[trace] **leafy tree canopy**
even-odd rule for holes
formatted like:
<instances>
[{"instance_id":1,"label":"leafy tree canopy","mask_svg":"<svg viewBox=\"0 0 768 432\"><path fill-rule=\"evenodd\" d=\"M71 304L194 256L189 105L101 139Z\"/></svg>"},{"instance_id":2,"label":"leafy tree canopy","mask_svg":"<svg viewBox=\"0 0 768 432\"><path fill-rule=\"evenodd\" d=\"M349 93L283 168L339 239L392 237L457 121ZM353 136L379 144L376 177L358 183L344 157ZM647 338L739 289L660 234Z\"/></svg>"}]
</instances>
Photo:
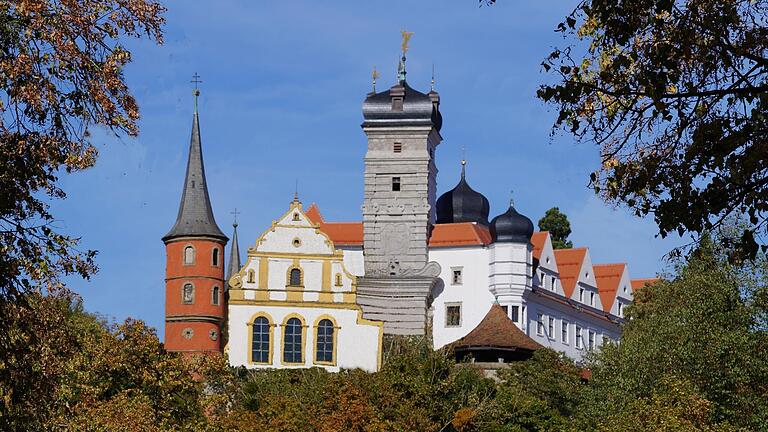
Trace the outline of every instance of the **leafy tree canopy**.
<instances>
[{"instance_id":1,"label":"leafy tree canopy","mask_svg":"<svg viewBox=\"0 0 768 432\"><path fill-rule=\"evenodd\" d=\"M626 205L638 215L653 215L661 236L671 233L700 233L710 230L732 214L744 214L753 226L743 230L736 253L753 259L761 242L767 250L768 216L768 97L768 0L641 0L635 1L583 0L558 28L566 37L566 45L554 50L541 65L555 77L554 83L542 85L537 95L560 110L554 126L600 146L602 165L590 175L595 191L609 202Z\"/></svg>"},{"instance_id":2,"label":"leafy tree canopy","mask_svg":"<svg viewBox=\"0 0 768 432\"><path fill-rule=\"evenodd\" d=\"M566 215L560 212L559 207L553 207L546 211L545 215L538 221L538 226L541 231L549 231L554 249L565 249L572 248L574 244L567 238L571 233L571 226Z\"/></svg>"},{"instance_id":3,"label":"leafy tree canopy","mask_svg":"<svg viewBox=\"0 0 768 432\"><path fill-rule=\"evenodd\" d=\"M138 107L124 81L123 69L131 61L131 54L119 41L124 38L145 37L161 43L164 7L151 0L25 1L25 0L0 1L0 142L0 280L0 295L14 296L30 289L40 287L50 290L58 287L61 275L76 273L86 278L95 271L94 252L76 250L78 240L56 232L52 226L53 217L44 198L63 198L66 194L57 184L59 173L81 170L93 165L97 152L90 140L89 130L97 125L118 134L137 135Z\"/></svg>"}]
</instances>

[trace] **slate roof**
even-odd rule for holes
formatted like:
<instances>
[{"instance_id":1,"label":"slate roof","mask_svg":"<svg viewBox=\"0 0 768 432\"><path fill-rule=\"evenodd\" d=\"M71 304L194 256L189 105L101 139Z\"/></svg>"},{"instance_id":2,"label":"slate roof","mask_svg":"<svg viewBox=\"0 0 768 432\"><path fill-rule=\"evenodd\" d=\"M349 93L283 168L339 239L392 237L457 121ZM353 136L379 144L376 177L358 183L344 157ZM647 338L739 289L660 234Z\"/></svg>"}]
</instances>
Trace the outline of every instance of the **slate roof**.
<instances>
[{"instance_id":1,"label":"slate roof","mask_svg":"<svg viewBox=\"0 0 768 432\"><path fill-rule=\"evenodd\" d=\"M226 280L228 280L236 273L240 270L241 266L239 248L237 232L238 223L233 223L233 234L231 247L230 254L230 259L226 276Z\"/></svg>"},{"instance_id":2,"label":"slate roof","mask_svg":"<svg viewBox=\"0 0 768 432\"><path fill-rule=\"evenodd\" d=\"M166 242L179 237L211 237L219 239L225 243L228 239L215 222L208 191L204 168L199 125L198 112L194 112L187 167L181 200L176 222L169 232L161 239Z\"/></svg>"},{"instance_id":3,"label":"slate roof","mask_svg":"<svg viewBox=\"0 0 768 432\"><path fill-rule=\"evenodd\" d=\"M470 350L473 348L490 348L514 350L523 350L534 351L542 347L541 345L529 337L521 330L517 326L507 315L500 305L494 304L480 323L467 335L452 344L455 350Z\"/></svg>"},{"instance_id":4,"label":"slate roof","mask_svg":"<svg viewBox=\"0 0 768 432\"><path fill-rule=\"evenodd\" d=\"M472 189L466 181L465 170L465 161L462 161L461 177L459 183L451 190L441 195L436 202L436 224L446 223L475 222L487 226L489 225L488 219L490 207L488 199L482 194Z\"/></svg>"},{"instance_id":5,"label":"slate roof","mask_svg":"<svg viewBox=\"0 0 768 432\"><path fill-rule=\"evenodd\" d=\"M442 117L438 109L439 97L436 92L425 94L413 89L407 82L402 81L391 88L382 92L369 94L363 103L364 127L379 126L433 126L439 131L442 125ZM393 110L392 103L392 98L399 95L403 97L403 110Z\"/></svg>"}]
</instances>

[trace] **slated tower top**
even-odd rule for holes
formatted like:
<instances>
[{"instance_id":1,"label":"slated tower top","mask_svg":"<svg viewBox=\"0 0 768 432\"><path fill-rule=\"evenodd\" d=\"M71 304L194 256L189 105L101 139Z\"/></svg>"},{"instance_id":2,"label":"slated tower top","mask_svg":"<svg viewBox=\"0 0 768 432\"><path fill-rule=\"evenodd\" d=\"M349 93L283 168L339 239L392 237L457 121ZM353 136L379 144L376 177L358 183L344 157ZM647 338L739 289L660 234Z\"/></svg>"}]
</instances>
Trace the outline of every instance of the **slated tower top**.
<instances>
[{"instance_id":1,"label":"slated tower top","mask_svg":"<svg viewBox=\"0 0 768 432\"><path fill-rule=\"evenodd\" d=\"M228 239L217 225L214 217L208 191L203 161L197 105L197 98L199 94L199 89L195 88L195 107L186 173L179 210L175 224L162 239L166 243L176 238L185 237L213 237L226 243Z\"/></svg>"}]
</instances>

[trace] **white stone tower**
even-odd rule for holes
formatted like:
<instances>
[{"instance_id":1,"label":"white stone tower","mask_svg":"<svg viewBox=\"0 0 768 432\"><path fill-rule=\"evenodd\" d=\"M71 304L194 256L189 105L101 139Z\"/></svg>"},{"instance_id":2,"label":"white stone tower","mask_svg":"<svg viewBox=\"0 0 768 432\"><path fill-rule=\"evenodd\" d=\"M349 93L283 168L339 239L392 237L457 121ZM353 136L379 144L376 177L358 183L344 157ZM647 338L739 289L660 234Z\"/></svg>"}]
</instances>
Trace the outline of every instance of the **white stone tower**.
<instances>
[{"instance_id":1,"label":"white stone tower","mask_svg":"<svg viewBox=\"0 0 768 432\"><path fill-rule=\"evenodd\" d=\"M433 90L426 95L410 87L405 80L405 46L398 72L398 82L388 90L379 93L373 92L368 95L363 105L364 122L362 126L369 140L365 160L364 201L363 207L365 274L358 282L358 300L366 317L385 321L385 334L424 334L431 289L440 271L438 263L428 263L428 237L435 218L436 182L437 170L434 158L436 148L442 139L439 133L442 121L439 109L439 95Z\"/></svg>"}]
</instances>

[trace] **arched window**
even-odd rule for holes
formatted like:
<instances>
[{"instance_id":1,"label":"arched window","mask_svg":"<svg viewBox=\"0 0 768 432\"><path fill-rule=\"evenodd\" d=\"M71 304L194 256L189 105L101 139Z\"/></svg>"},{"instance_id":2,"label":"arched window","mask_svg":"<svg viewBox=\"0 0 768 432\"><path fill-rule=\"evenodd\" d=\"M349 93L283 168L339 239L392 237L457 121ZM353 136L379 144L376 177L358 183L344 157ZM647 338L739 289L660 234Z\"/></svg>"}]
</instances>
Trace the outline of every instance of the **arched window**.
<instances>
[{"instance_id":1,"label":"arched window","mask_svg":"<svg viewBox=\"0 0 768 432\"><path fill-rule=\"evenodd\" d=\"M289 281L288 285L291 286L301 286L302 284L302 278L301 269L297 268L292 268L289 273Z\"/></svg>"},{"instance_id":2,"label":"arched window","mask_svg":"<svg viewBox=\"0 0 768 432\"><path fill-rule=\"evenodd\" d=\"M337 273L335 276L335 285L338 286L342 286L342 277L341 273Z\"/></svg>"},{"instance_id":3,"label":"arched window","mask_svg":"<svg viewBox=\"0 0 768 432\"><path fill-rule=\"evenodd\" d=\"M248 273L248 280L247 278L248 283L255 283L255 274L254 270L249 270Z\"/></svg>"},{"instance_id":4,"label":"arched window","mask_svg":"<svg viewBox=\"0 0 768 432\"><path fill-rule=\"evenodd\" d=\"M212 304L215 305L219 305L220 303L220 289L218 286L214 286L212 290Z\"/></svg>"},{"instance_id":5,"label":"arched window","mask_svg":"<svg viewBox=\"0 0 768 432\"><path fill-rule=\"evenodd\" d=\"M290 318L286 323L284 329L283 352L283 361L286 363L303 363L302 349L303 343L302 321L297 318Z\"/></svg>"},{"instance_id":6,"label":"arched window","mask_svg":"<svg viewBox=\"0 0 768 432\"><path fill-rule=\"evenodd\" d=\"M188 283L183 286L182 300L184 304L190 304L194 303L194 286L190 283Z\"/></svg>"},{"instance_id":7,"label":"arched window","mask_svg":"<svg viewBox=\"0 0 768 432\"><path fill-rule=\"evenodd\" d=\"M271 361L269 357L271 339L270 325L269 320L261 315L253 321L252 328L252 338L251 355L252 362L259 363L270 363Z\"/></svg>"},{"instance_id":8,"label":"arched window","mask_svg":"<svg viewBox=\"0 0 768 432\"><path fill-rule=\"evenodd\" d=\"M195 250L193 246L186 246L184 249L184 264L186 265L190 265L194 264L195 260Z\"/></svg>"},{"instance_id":9,"label":"arched window","mask_svg":"<svg viewBox=\"0 0 768 432\"><path fill-rule=\"evenodd\" d=\"M316 362L321 363L334 363L334 325L332 321L328 319L321 319L317 325L316 356Z\"/></svg>"},{"instance_id":10,"label":"arched window","mask_svg":"<svg viewBox=\"0 0 768 432\"><path fill-rule=\"evenodd\" d=\"M219 250L218 248L214 248L212 251L212 265L215 266L219 266Z\"/></svg>"}]
</instances>

